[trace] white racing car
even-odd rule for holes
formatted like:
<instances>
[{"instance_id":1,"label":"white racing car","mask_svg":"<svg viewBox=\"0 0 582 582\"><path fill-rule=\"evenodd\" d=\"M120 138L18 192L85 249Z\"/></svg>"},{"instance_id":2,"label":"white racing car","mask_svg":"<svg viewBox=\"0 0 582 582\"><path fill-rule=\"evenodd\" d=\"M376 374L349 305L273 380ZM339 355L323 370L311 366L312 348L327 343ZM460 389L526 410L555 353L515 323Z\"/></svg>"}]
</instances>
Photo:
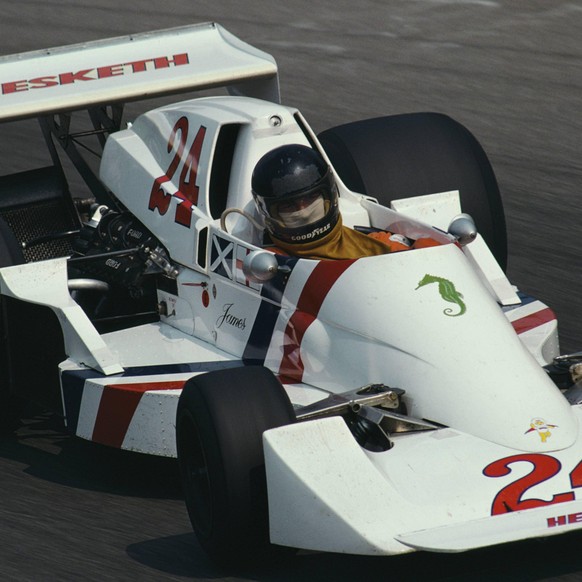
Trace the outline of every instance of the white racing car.
<instances>
[{"instance_id":1,"label":"white racing car","mask_svg":"<svg viewBox=\"0 0 582 582\"><path fill-rule=\"evenodd\" d=\"M546 305L516 290L505 277L506 237L502 206L495 178L482 148L465 128L442 114L409 114L351 123L315 135L297 109L280 104L277 68L272 57L240 41L217 24L205 24L0 58L0 120L38 118L52 163L0 178L0 262L1 320L0 421L3 431L13 428L22 399L31 399L62 415L72 435L140 453L178 457L190 519L202 546L217 560L234 560L276 546L383 556L419 550L448 552L567 532L582 527L582 440L578 356L559 356L555 315ZM352 227L388 230L414 241L429 237L438 245L354 260L308 260L276 254L263 247L263 229L250 192L253 167L266 152L287 143L316 148L331 166L337 180L344 223ZM122 126L124 103L216 87L228 87L229 95L200 97L157 108ZM72 164L87 184L86 192L71 192L65 176ZM98 171L91 162L97 146L102 148Z\"/></svg>"}]
</instances>

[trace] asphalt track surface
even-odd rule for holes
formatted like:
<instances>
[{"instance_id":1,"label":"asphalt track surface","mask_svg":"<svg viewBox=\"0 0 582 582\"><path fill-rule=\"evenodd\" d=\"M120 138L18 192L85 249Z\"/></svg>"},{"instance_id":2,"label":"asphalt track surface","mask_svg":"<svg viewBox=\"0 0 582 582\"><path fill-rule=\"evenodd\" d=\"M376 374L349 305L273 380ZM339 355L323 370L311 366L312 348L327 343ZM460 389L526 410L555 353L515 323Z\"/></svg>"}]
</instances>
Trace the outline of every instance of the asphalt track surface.
<instances>
[{"instance_id":1,"label":"asphalt track surface","mask_svg":"<svg viewBox=\"0 0 582 582\"><path fill-rule=\"evenodd\" d=\"M210 20L217 21L242 38L274 55L280 67L283 101L298 107L317 131L352 120L413 111L436 111L449 114L468 127L484 146L495 169L504 200L510 244L509 276L515 284L546 301L560 315L562 351L582 349L581 316L582 247L581 224L582 160L579 154L582 130L580 114L582 3L576 1L414 0L307 1L289 0L283 3L227 1L78 0L74 2L48 0L3 2L0 23L0 55ZM0 441L0 580L273 580L496 580L582 580L581 533L456 555L415 554L393 558L373 558L301 553L292 563L265 570L259 566L247 572L220 571L205 558L190 530L173 461L124 454L67 437L53 417L33 416L15 437ZM0 146L0 174L15 171L40 158L41 150L27 139L28 133L10 125L3 128Z\"/></svg>"}]
</instances>

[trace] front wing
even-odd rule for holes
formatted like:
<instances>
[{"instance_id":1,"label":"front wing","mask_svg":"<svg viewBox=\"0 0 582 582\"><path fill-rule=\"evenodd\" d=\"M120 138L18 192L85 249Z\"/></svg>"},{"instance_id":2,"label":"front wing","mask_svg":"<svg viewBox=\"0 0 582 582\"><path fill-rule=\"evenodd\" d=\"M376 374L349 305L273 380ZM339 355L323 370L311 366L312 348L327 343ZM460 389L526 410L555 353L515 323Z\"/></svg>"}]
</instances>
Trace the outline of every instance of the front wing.
<instances>
[{"instance_id":1,"label":"front wing","mask_svg":"<svg viewBox=\"0 0 582 582\"><path fill-rule=\"evenodd\" d=\"M566 450L551 451L551 434L546 436L548 453L521 453L448 428L422 433L395 436L393 449L379 453L366 452L359 447L342 419L334 417L296 424L267 431L264 436L269 498L271 541L278 544L320 551L373 555L399 554L417 550L455 552L530 538L554 535L582 528L582 437ZM582 410L574 406L578 424L582 424ZM530 437L540 439L540 433L531 430Z\"/></svg>"}]
</instances>

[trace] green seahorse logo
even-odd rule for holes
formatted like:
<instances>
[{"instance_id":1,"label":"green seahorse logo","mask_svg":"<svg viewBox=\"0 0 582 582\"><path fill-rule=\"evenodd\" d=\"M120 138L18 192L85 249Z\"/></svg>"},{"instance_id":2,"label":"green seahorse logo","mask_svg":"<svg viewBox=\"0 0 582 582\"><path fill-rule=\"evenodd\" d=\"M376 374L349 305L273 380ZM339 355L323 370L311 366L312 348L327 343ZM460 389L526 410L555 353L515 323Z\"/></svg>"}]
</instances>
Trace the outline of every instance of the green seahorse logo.
<instances>
[{"instance_id":1,"label":"green seahorse logo","mask_svg":"<svg viewBox=\"0 0 582 582\"><path fill-rule=\"evenodd\" d=\"M463 295L457 291L454 284L450 281L446 279L428 274L427 273L418 284L415 290L417 290L421 287L434 283L438 283L438 289L441 296L445 301L456 304L459 308L458 312L455 314L453 308L448 307L443 310L443 313L448 316L454 317L462 315L466 312L467 309L465 304L462 299Z\"/></svg>"}]
</instances>

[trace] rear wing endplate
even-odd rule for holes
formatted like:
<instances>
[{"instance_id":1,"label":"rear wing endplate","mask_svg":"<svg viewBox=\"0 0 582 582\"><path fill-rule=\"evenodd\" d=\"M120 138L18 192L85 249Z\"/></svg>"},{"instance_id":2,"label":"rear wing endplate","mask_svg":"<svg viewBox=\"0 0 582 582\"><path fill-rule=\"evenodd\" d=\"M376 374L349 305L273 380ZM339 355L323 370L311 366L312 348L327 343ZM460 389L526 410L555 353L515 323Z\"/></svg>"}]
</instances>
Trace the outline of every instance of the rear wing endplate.
<instances>
[{"instance_id":1,"label":"rear wing endplate","mask_svg":"<svg viewBox=\"0 0 582 582\"><path fill-rule=\"evenodd\" d=\"M218 87L227 87L230 93L245 95L280 102L277 66L273 57L245 43L214 22L146 33L0 57L0 121L4 121L43 116L106 105Z\"/></svg>"}]
</instances>

